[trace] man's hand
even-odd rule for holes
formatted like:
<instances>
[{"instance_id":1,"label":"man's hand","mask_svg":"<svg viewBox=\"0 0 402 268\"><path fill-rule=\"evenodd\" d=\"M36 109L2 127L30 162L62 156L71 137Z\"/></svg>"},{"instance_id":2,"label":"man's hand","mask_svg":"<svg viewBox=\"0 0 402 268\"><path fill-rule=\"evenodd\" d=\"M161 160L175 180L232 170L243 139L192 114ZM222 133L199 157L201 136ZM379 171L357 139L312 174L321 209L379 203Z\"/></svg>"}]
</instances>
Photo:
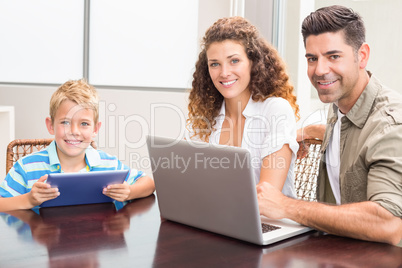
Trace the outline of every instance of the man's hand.
<instances>
[{"instance_id":1,"label":"man's hand","mask_svg":"<svg viewBox=\"0 0 402 268\"><path fill-rule=\"evenodd\" d=\"M306 157L308 155L310 148L310 143L306 142L302 142L298 144L300 145L300 147L297 152L297 159L301 159Z\"/></svg>"},{"instance_id":2,"label":"man's hand","mask_svg":"<svg viewBox=\"0 0 402 268\"><path fill-rule=\"evenodd\" d=\"M324 124L318 124L316 125L309 125L305 127L301 128L297 130L297 141L299 142L306 139L316 139L323 140L326 128L326 125Z\"/></svg>"},{"instance_id":3,"label":"man's hand","mask_svg":"<svg viewBox=\"0 0 402 268\"><path fill-rule=\"evenodd\" d=\"M257 195L259 207L260 214L272 219L279 219L286 218L285 209L285 205L287 197L283 195L280 191L267 182L264 182L257 185Z\"/></svg>"}]
</instances>

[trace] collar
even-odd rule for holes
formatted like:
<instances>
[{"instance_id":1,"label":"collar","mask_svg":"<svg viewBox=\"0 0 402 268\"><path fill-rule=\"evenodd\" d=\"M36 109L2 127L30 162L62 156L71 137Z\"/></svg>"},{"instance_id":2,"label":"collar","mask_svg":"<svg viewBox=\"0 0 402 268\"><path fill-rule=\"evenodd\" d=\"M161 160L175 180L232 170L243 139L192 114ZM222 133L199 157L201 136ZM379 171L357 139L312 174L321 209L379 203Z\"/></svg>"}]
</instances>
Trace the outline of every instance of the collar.
<instances>
[{"instance_id":1,"label":"collar","mask_svg":"<svg viewBox=\"0 0 402 268\"><path fill-rule=\"evenodd\" d=\"M96 166L100 164L101 160L99 153L99 152L90 145L89 146L85 152L85 159L88 166L90 170L91 170L93 166ZM46 149L48 153L49 157L49 162L50 166L54 166L56 170L57 170L61 171L60 166L60 161L57 154L56 144L57 143L53 140L49 146Z\"/></svg>"},{"instance_id":2,"label":"collar","mask_svg":"<svg viewBox=\"0 0 402 268\"><path fill-rule=\"evenodd\" d=\"M252 96L250 96L249 100L245 108L242 113L242 115L246 117L246 118L251 117L256 114L258 114L257 108L256 105L253 104L256 103L252 100ZM223 100L222 104L218 117L224 117L225 115L225 100Z\"/></svg>"},{"instance_id":3,"label":"collar","mask_svg":"<svg viewBox=\"0 0 402 268\"><path fill-rule=\"evenodd\" d=\"M362 128L367 120L375 100L381 87L381 85L378 79L372 75L366 87L352 108L345 116L355 125L360 128Z\"/></svg>"},{"instance_id":4,"label":"collar","mask_svg":"<svg viewBox=\"0 0 402 268\"><path fill-rule=\"evenodd\" d=\"M252 96L250 96L250 98L243 112L241 113L246 117L244 118L252 117L259 114L261 112L257 109L257 105L254 104L256 103L252 98Z\"/></svg>"},{"instance_id":5,"label":"collar","mask_svg":"<svg viewBox=\"0 0 402 268\"><path fill-rule=\"evenodd\" d=\"M223 116L224 118L225 114L225 100L223 100L222 105L220 111L218 115L219 117Z\"/></svg>"},{"instance_id":6,"label":"collar","mask_svg":"<svg viewBox=\"0 0 402 268\"><path fill-rule=\"evenodd\" d=\"M59 166L60 164L60 162L57 153L56 144L54 140L53 140L49 146L45 149L48 151L49 158L49 162L50 166Z\"/></svg>"}]
</instances>

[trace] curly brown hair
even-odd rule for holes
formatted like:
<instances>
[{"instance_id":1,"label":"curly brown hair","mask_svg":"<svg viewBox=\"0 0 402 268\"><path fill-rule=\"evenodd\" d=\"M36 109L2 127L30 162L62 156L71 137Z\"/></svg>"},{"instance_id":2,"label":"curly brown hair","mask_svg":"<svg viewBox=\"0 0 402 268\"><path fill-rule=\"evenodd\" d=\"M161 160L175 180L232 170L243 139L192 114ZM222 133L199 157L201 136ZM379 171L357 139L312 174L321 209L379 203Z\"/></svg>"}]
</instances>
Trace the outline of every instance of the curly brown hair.
<instances>
[{"instance_id":1,"label":"curly brown hair","mask_svg":"<svg viewBox=\"0 0 402 268\"><path fill-rule=\"evenodd\" d=\"M294 89L289 80L289 77L285 69L285 65L275 48L266 41L259 33L256 27L252 25L249 21L241 17L230 17L220 19L213 24L206 32L201 44L201 50L193 77L192 87L189 97L189 117L187 121L187 127L195 132L193 137L197 136L202 140L208 142L214 126L224 98L216 88L213 83L209 74L207 58L207 51L210 45L215 42L222 42L226 40L232 40L238 42L243 45L248 58L252 63L249 88L253 101L263 101L272 96L284 98L289 102L295 113L296 118L299 119L299 110L294 93Z\"/></svg>"}]
</instances>

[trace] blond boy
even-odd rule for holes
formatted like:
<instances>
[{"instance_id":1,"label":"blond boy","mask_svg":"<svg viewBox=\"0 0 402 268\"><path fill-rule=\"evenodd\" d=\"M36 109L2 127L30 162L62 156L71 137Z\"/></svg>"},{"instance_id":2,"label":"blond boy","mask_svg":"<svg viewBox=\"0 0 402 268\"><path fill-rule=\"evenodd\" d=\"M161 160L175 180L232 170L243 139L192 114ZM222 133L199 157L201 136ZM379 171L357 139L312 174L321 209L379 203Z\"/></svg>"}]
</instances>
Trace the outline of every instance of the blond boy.
<instances>
[{"instance_id":1,"label":"blond boy","mask_svg":"<svg viewBox=\"0 0 402 268\"><path fill-rule=\"evenodd\" d=\"M89 172L94 171L130 169L113 156L109 155L100 150L96 150L90 145L102 125L98 120L99 115L98 108L99 99L97 91L83 79L74 81L68 81L58 88L51 98L50 103L50 117L46 118L46 125L50 134L54 135L55 139L45 150L31 154L17 161L11 169L0 186L0 212L19 209L29 209L40 205L45 201L56 198L60 195L60 191L46 183L47 175L51 173L70 172ZM123 184L110 185L103 190L104 194L118 201L125 201L150 195L154 190L154 181L142 172L131 168L130 173Z\"/></svg>"}]
</instances>

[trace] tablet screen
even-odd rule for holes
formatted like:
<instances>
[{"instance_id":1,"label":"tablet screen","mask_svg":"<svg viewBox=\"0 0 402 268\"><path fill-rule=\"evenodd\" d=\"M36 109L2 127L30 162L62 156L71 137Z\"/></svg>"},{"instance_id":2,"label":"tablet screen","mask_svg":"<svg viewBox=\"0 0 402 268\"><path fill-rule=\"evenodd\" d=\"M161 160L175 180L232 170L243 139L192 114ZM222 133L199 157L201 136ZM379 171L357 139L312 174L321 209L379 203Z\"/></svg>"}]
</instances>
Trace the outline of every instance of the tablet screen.
<instances>
[{"instance_id":1,"label":"tablet screen","mask_svg":"<svg viewBox=\"0 0 402 268\"><path fill-rule=\"evenodd\" d=\"M111 202L114 200L102 193L103 188L112 184L122 184L128 175L129 170L114 170L112 171L98 171L79 173L57 173L49 174L47 181L52 187L58 187L60 194L57 198L43 202L40 207L48 207L61 206L85 204L102 203Z\"/></svg>"}]
</instances>

